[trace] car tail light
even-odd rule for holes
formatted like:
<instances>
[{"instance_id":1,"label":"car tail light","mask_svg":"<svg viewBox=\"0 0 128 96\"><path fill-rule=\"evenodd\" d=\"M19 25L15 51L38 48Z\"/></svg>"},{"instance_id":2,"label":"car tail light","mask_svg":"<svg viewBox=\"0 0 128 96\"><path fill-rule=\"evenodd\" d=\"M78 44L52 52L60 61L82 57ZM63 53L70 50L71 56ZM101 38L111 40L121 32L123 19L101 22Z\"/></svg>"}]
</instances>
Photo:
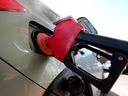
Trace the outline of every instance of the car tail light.
<instances>
[{"instance_id":1,"label":"car tail light","mask_svg":"<svg viewBox=\"0 0 128 96\"><path fill-rule=\"evenodd\" d=\"M15 0L0 0L0 11L18 11L23 12L27 10L20 4Z\"/></svg>"}]
</instances>

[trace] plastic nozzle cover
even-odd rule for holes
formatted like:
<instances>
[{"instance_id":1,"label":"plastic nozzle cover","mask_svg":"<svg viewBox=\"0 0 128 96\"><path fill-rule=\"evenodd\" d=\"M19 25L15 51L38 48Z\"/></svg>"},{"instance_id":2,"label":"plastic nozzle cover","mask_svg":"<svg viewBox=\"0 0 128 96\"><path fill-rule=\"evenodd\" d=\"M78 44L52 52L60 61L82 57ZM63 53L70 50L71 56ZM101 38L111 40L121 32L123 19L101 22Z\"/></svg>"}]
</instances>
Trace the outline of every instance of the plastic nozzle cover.
<instances>
[{"instance_id":1,"label":"plastic nozzle cover","mask_svg":"<svg viewBox=\"0 0 128 96\"><path fill-rule=\"evenodd\" d=\"M46 40L48 44L48 45L52 51L54 56L54 57L63 62L67 54L75 42L75 40L80 31L83 29L83 26L75 21L72 17L70 17L62 19L56 23L56 25L53 36L50 38Z\"/></svg>"}]
</instances>

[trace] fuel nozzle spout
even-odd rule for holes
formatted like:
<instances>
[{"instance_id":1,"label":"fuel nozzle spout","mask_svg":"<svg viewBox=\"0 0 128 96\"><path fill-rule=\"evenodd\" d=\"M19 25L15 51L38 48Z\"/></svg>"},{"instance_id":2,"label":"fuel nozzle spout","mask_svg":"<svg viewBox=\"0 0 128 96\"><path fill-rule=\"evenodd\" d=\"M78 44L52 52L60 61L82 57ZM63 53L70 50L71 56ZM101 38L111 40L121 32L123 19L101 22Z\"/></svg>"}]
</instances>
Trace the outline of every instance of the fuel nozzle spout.
<instances>
[{"instance_id":1,"label":"fuel nozzle spout","mask_svg":"<svg viewBox=\"0 0 128 96\"><path fill-rule=\"evenodd\" d=\"M50 49L48 45L47 40L48 39L51 37L44 33L38 33L37 36L36 40L39 48L41 51L42 52L46 55L53 55L53 53L51 49Z\"/></svg>"}]
</instances>

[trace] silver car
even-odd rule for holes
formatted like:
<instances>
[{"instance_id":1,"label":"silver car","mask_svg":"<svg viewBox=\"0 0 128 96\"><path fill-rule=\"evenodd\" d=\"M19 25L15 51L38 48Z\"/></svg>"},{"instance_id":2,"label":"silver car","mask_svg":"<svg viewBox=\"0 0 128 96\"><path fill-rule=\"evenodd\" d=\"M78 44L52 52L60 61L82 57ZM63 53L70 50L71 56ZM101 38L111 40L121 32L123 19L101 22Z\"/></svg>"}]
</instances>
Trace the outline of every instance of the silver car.
<instances>
[{"instance_id":1,"label":"silver car","mask_svg":"<svg viewBox=\"0 0 128 96\"><path fill-rule=\"evenodd\" d=\"M41 54L37 49L33 43L32 36L32 32L36 30L46 31L42 28L46 27L47 31L52 32L53 31L55 26L54 22L61 18L59 15L58 15L39 0L1 0L0 3L0 96L70 96L70 92L67 87L65 87L67 79L74 74L72 71L67 68L64 64L53 57L46 56ZM85 49L84 52L85 50L86 55L81 55L81 51L78 52L78 55L75 56L77 62L82 60L82 58L86 61L86 65L83 66L84 69L95 76L99 78L103 78L103 71L99 63L96 58L94 53L90 51ZM84 95L91 96L100 96L100 91L95 87L89 83L85 80L85 86Z\"/></svg>"}]
</instances>

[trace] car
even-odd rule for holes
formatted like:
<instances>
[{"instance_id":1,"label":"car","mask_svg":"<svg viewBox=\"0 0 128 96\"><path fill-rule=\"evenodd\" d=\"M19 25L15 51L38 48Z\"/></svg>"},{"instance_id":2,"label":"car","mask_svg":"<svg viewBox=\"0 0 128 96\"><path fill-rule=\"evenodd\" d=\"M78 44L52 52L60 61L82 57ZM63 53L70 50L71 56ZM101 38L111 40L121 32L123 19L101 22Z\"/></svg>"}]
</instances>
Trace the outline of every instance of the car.
<instances>
[{"instance_id":1,"label":"car","mask_svg":"<svg viewBox=\"0 0 128 96\"><path fill-rule=\"evenodd\" d=\"M56 26L54 22L58 21L58 20L62 19L58 14L53 11L46 5L41 2L41 0L1 0L0 3L0 40L0 96L75 96L82 94L85 96L101 96L101 92L99 87L95 86L89 81L96 81L94 80L86 80L86 78L82 78L80 75L73 71L69 68L66 67L64 63L52 56L48 56L41 51L36 41L37 33L44 33L48 35L54 35L54 29ZM99 79L104 79L102 66L100 66L100 61L99 63L97 59L95 53L85 48L84 50L85 54L83 53L83 49L78 50L77 54L75 54L74 58L77 66L81 67L90 74ZM88 22L86 26L93 28L94 33L91 34L96 34L97 32L91 23L85 18L84 20ZM86 32L90 33L89 30ZM83 62L85 63L86 60L86 66ZM79 21L80 19L75 22Z\"/></svg>"},{"instance_id":2,"label":"car","mask_svg":"<svg viewBox=\"0 0 128 96\"><path fill-rule=\"evenodd\" d=\"M61 18L61 17L44 4L39 0L1 0L0 3L0 30L1 28L0 35L0 90L0 96L52 96L56 96L58 94L61 96L69 96L69 93L70 94L68 90L60 90L63 88L57 88L58 84L63 85L61 84L63 80L58 81L61 76L62 79L67 78L72 74L71 70L65 67L65 65L58 60L53 57L50 57L43 55L39 52L38 51L33 44L32 37L31 35L33 31L38 30L43 31L47 31L42 28L46 27L46 28L49 32L53 32L54 28L55 27L54 22ZM91 87L88 88L89 84L88 82L87 85L87 90L91 90L84 94L89 94L89 92L93 91L93 96L99 96L100 92L99 90L95 88L91 89ZM57 85L53 83L57 80ZM54 85L54 88L50 87L50 86ZM93 63L95 63L95 59L94 58ZM101 72L99 71L100 73L98 74L102 74L102 70ZM91 72L91 68L90 66L90 70ZM99 68L98 66L95 67Z\"/></svg>"},{"instance_id":3,"label":"car","mask_svg":"<svg viewBox=\"0 0 128 96\"><path fill-rule=\"evenodd\" d=\"M31 35L33 31L37 30L46 31L42 28L46 27L51 33L53 31L55 26L53 23L59 19L62 18L39 0L1 0L0 3L0 22L1 20L0 27L1 31L0 32L0 90L0 96L42 96L42 95L46 96L50 96L48 94L51 96L56 96L57 93L61 96L63 92L63 96L69 96L69 91L67 90L61 90L61 92L59 92L61 88L57 89L55 88L57 88L54 84L54 91L52 88L48 88L57 80L61 74L67 74L68 71L69 76L73 74L72 73L71 71L65 67L65 65L53 57L50 57L40 54L33 44L32 40ZM99 96L100 93L98 89L94 88L95 89L87 89L92 91L94 95L95 96ZM68 78L68 74L66 77L66 75L61 77L61 78ZM61 82L57 81L58 85ZM99 73L102 74L102 71ZM88 87L89 83L87 83ZM88 91L87 94L89 93Z\"/></svg>"}]
</instances>

